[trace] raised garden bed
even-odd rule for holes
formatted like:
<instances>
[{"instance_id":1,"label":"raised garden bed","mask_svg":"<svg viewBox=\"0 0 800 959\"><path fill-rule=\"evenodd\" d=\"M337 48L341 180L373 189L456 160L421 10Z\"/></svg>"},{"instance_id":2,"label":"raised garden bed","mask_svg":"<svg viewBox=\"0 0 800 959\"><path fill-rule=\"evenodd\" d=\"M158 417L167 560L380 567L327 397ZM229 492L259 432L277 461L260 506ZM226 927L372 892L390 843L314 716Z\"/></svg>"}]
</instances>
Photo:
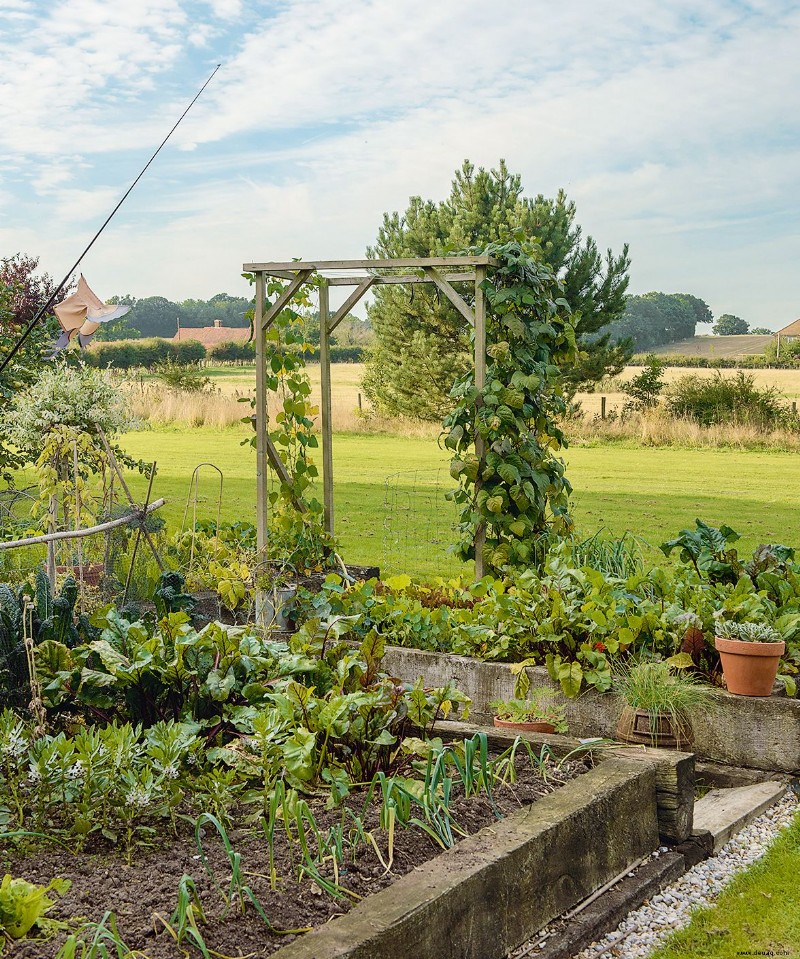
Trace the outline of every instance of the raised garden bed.
<instances>
[{"instance_id":1,"label":"raised garden bed","mask_svg":"<svg viewBox=\"0 0 800 959\"><path fill-rule=\"evenodd\" d=\"M453 821L470 836L444 855L424 830L412 827L394 832L392 871L385 869L390 859L386 831L380 827L378 808L374 806L363 823L376 839L378 852L364 843L357 858L339 870L339 884L350 893L338 899L324 893L312 879L295 880L297 853L282 835L276 845L274 865L280 879L277 891L270 888L268 847L260 833L240 828L228 833L235 850L241 857L242 873L275 929L286 930L320 926L362 900L354 912L372 914L374 901L398 901L396 885L403 882L403 902L408 888L414 888L426 862L432 875L447 874L451 880L450 897L457 884L452 880L472 858L460 850L470 844L484 856L502 849L504 856L516 849L516 836L552 827L559 810L582 810L598 799L597 817L610 817L609 795L636 793L638 803L652 796L652 783L635 768L607 768L599 775L588 757L557 765L551 759L544 767L544 776L519 752L517 762L519 777L513 787L500 784L493 790L495 809L484 794L452 803ZM50 915L99 919L106 910L114 910L120 933L129 947L144 950L150 959L172 959L185 953L166 932L163 920L171 920L182 875L193 877L207 921L199 926L208 949L231 955L231 944L244 954L270 955L295 937L271 931L250 904L242 914L236 902L228 907L199 858L207 857L208 870L225 890L231 877L231 860L210 820L203 825L199 847L191 835L158 843L158 852L139 850L129 867L101 841L93 840L87 851L78 855L55 845L44 845L23 856L7 845L2 858L3 870L43 885L56 876L72 880L72 886ZM41 942L23 941L13 944L6 954L17 959L32 959L57 950L57 939L44 946ZM325 810L322 799L312 804L318 828L325 830L342 819L342 810ZM616 838L601 860L616 864L629 856L630 836ZM593 883L594 864L586 881L580 876L582 852L571 867L569 890ZM642 827L633 830L636 842L649 847L653 844L652 816L645 815ZM561 904L560 893L545 891L543 902ZM361 811L357 794L346 802L357 814ZM320 871L325 879L335 879L331 867ZM570 834L577 850L580 837Z\"/></svg>"},{"instance_id":2,"label":"raised garden bed","mask_svg":"<svg viewBox=\"0 0 800 959\"><path fill-rule=\"evenodd\" d=\"M390 959L411 954L419 959L438 959L444 954L455 959L500 959L556 916L570 908L659 844L655 812L655 778L652 768L614 758L551 796L466 840L338 919L278 951L276 959Z\"/></svg>"},{"instance_id":3,"label":"raised garden bed","mask_svg":"<svg viewBox=\"0 0 800 959\"><path fill-rule=\"evenodd\" d=\"M694 751L700 758L730 765L771 771L792 772L800 769L800 700L777 696L762 698L736 696L716 690L713 713L692 717L694 733ZM493 712L489 705L492 701L509 699L513 695L514 678L507 665L486 662L450 654L421 651L409 648L389 647L386 654L383 667L402 680L424 676L426 685L452 679L472 700L472 714L475 721L491 722ZM576 698L564 700L570 732L577 737L614 737L623 701L615 694L591 690ZM531 667L529 671L532 686L557 687L544 667Z\"/></svg>"}]
</instances>

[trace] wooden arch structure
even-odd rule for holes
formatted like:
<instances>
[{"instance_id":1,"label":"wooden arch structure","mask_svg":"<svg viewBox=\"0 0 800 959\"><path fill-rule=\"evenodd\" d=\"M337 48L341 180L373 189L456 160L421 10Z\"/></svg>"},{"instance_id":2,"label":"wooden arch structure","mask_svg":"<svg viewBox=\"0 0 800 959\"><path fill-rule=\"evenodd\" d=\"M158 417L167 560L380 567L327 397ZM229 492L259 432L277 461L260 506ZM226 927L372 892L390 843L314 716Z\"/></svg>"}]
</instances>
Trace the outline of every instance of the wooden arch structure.
<instances>
[{"instance_id":1,"label":"wooden arch structure","mask_svg":"<svg viewBox=\"0 0 800 959\"><path fill-rule=\"evenodd\" d=\"M474 329L474 356L476 385L480 390L485 386L486 366L486 302L482 286L489 268L498 264L488 255L469 256L245 263L242 270L255 275L256 410L257 466L257 532L259 554L266 556L268 547L268 510L267 469L270 464L284 482L288 479L285 467L269 437L267 419L267 399L265 381L265 334L276 318L303 286L312 282L318 286L320 321L321 415L324 521L326 531L334 533L334 494L331 404L330 338L339 324L371 288L381 285L434 284ZM328 290L333 286L355 287L342 305L331 315ZM266 292L268 276L288 280L286 287L273 303L267 304ZM483 576L482 542L484 532L479 529L476 539L476 578ZM472 306L455 288L467 283L474 294ZM475 451L480 458L483 452L478 438Z\"/></svg>"}]
</instances>

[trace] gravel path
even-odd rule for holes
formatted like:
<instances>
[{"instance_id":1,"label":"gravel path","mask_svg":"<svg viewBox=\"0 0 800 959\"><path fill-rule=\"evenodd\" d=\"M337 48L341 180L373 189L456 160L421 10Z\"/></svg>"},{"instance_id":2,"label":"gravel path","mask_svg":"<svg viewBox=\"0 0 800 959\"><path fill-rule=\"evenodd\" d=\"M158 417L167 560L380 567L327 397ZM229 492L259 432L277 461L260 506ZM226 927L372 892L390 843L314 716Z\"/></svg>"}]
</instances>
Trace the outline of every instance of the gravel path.
<instances>
[{"instance_id":1,"label":"gravel path","mask_svg":"<svg viewBox=\"0 0 800 959\"><path fill-rule=\"evenodd\" d=\"M617 929L581 953L579 959L617 959L620 955L630 959L643 959L673 932L689 925L692 909L713 903L726 884L764 854L781 829L789 825L798 808L798 796L791 792L743 829L723 847L717 855L699 863L672 884L625 918Z\"/></svg>"},{"instance_id":2,"label":"gravel path","mask_svg":"<svg viewBox=\"0 0 800 959\"><path fill-rule=\"evenodd\" d=\"M713 903L726 884L764 854L779 832L788 825L800 808L800 796L790 790L788 794L742 830L722 848L717 855L699 863L624 919L616 929L584 950L576 959L644 959L671 934L689 924L693 909ZM533 959L539 951L528 943L510 956L521 953ZM543 929L536 938L540 947L547 942L549 929Z\"/></svg>"}]
</instances>

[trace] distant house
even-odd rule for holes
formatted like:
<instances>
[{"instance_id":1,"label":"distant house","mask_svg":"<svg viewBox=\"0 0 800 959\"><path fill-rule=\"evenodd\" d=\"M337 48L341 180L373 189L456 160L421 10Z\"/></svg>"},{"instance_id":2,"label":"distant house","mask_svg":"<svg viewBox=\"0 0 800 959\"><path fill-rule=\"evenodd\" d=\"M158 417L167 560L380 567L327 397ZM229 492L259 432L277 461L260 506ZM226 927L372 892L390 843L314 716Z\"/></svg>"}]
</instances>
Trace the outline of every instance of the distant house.
<instances>
[{"instance_id":1,"label":"distant house","mask_svg":"<svg viewBox=\"0 0 800 959\"><path fill-rule=\"evenodd\" d=\"M250 336L250 327L223 327L221 320L214 320L214 327L192 328L180 328L174 337L172 341L196 341L202 343L207 349L222 343L246 343Z\"/></svg>"},{"instance_id":2,"label":"distant house","mask_svg":"<svg viewBox=\"0 0 800 959\"><path fill-rule=\"evenodd\" d=\"M778 331L776 335L778 336L780 342L790 343L800 339L800 319L797 319L786 327Z\"/></svg>"}]
</instances>

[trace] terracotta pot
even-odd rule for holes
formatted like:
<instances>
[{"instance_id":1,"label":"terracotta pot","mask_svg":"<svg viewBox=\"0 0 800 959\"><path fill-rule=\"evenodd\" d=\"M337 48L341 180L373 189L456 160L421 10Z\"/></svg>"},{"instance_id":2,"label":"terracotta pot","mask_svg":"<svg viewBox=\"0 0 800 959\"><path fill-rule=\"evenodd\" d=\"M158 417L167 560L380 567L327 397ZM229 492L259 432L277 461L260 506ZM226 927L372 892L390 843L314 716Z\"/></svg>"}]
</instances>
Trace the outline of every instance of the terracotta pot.
<instances>
[{"instance_id":1,"label":"terracotta pot","mask_svg":"<svg viewBox=\"0 0 800 959\"><path fill-rule=\"evenodd\" d=\"M677 724L669 713L659 713L653 720L647 710L635 709L627 705L623 708L616 730L617 738L624 742L640 744L654 747L684 749L690 746L692 742L691 728L687 723Z\"/></svg>"},{"instance_id":2,"label":"terracotta pot","mask_svg":"<svg viewBox=\"0 0 800 959\"><path fill-rule=\"evenodd\" d=\"M720 654L724 678L729 692L740 695L767 697L771 695L781 658L785 651L785 643L751 642L715 637L715 647Z\"/></svg>"},{"instance_id":3,"label":"terracotta pot","mask_svg":"<svg viewBox=\"0 0 800 959\"><path fill-rule=\"evenodd\" d=\"M56 566L56 572L60 575L72 575L79 585L81 581L81 570L84 585L93 586L95 587L99 585L105 572L105 567L104 563L90 563L84 565L82 568L76 564L75 566Z\"/></svg>"},{"instance_id":4,"label":"terracotta pot","mask_svg":"<svg viewBox=\"0 0 800 959\"><path fill-rule=\"evenodd\" d=\"M555 729L553 725L545 721L521 722L514 722L503 720L496 716L494 718L494 727L510 729L527 732L534 732L551 734L555 733Z\"/></svg>"}]
</instances>

